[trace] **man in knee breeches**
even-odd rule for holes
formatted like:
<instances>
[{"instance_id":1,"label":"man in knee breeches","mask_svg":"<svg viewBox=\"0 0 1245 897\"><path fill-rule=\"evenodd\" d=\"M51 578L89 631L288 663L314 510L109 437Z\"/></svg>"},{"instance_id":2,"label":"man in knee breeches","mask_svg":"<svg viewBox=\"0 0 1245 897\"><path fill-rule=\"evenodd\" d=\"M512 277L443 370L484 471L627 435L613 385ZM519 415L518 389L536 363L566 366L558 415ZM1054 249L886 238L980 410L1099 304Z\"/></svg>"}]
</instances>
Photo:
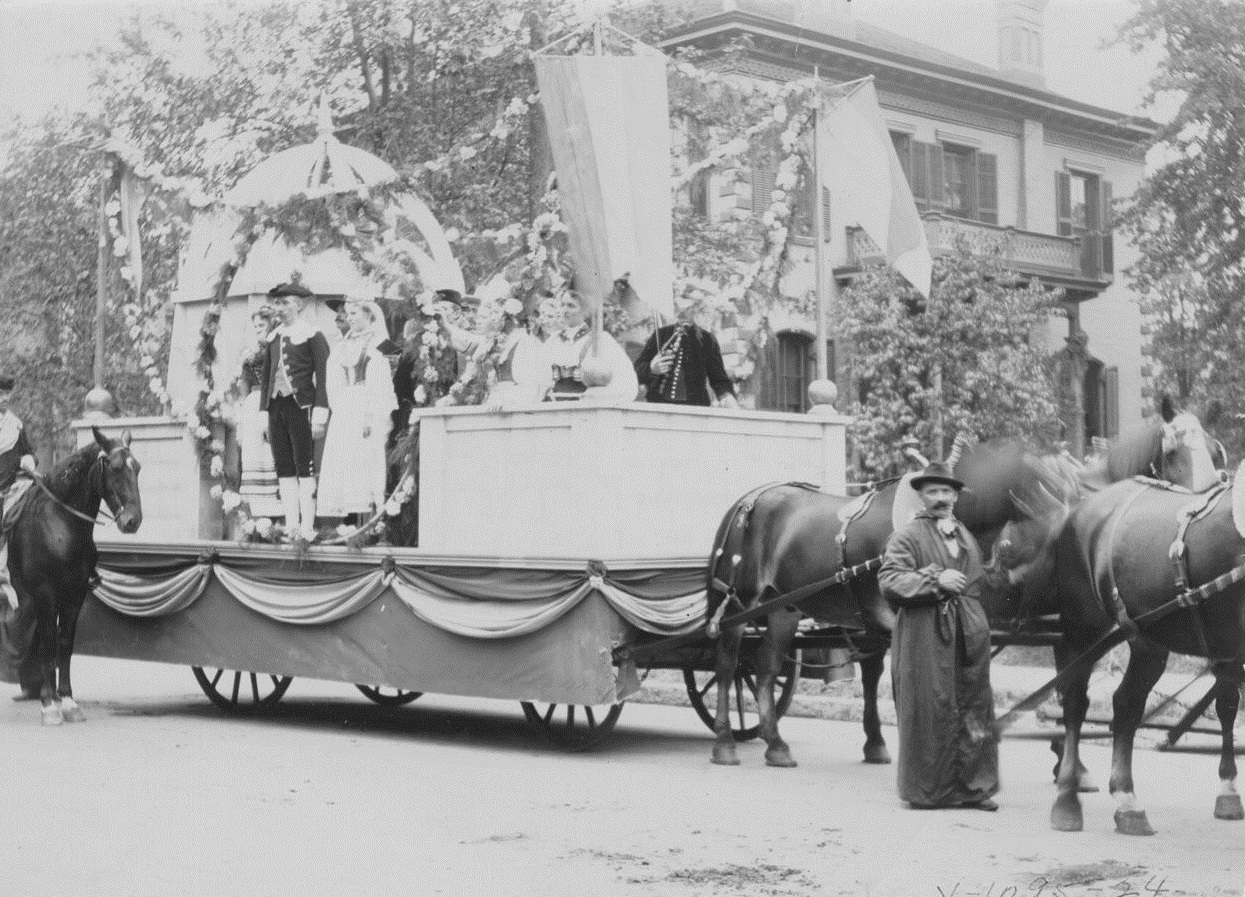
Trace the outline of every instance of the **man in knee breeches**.
<instances>
[{"instance_id":1,"label":"man in knee breeches","mask_svg":"<svg viewBox=\"0 0 1245 897\"><path fill-rule=\"evenodd\" d=\"M314 443L323 437L329 417L325 375L329 347L323 334L302 319L303 303L314 293L298 284L281 284L268 292L281 323L269 334L261 372L261 409L268 414L269 437L287 529L291 538L315 539L316 475L314 467Z\"/></svg>"}]
</instances>

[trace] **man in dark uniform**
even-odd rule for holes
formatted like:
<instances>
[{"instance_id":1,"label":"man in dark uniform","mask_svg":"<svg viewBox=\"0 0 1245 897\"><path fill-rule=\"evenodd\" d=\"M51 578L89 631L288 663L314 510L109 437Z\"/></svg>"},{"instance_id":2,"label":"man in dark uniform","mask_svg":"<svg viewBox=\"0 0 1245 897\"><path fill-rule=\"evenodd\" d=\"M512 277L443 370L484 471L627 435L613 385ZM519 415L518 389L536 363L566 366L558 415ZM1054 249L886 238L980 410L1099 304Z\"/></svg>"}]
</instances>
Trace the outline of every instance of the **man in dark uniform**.
<instances>
[{"instance_id":1,"label":"man in dark uniform","mask_svg":"<svg viewBox=\"0 0 1245 897\"><path fill-rule=\"evenodd\" d=\"M270 303L277 312L280 323L269 335L262 365L260 409L268 413L269 438L289 537L311 539L315 538L316 484L314 464L314 442L323 438L329 418L325 372L329 349L325 336L301 317L304 301L315 294L298 284L280 284L269 291Z\"/></svg>"},{"instance_id":2,"label":"man in dark uniform","mask_svg":"<svg viewBox=\"0 0 1245 897\"><path fill-rule=\"evenodd\" d=\"M967 807L984 810L998 810L992 796L998 791L998 746L994 731L994 703L990 680L990 631L985 612L975 594L983 572L980 551L972 535L953 515L962 484L944 462L932 462L910 483L920 496L924 510L890 537L878 579L884 596L899 607L892 639L892 679L899 734L898 795L914 808Z\"/></svg>"},{"instance_id":3,"label":"man in dark uniform","mask_svg":"<svg viewBox=\"0 0 1245 897\"><path fill-rule=\"evenodd\" d=\"M0 519L2 521L6 495L16 479L19 471L23 471L32 476L36 468L33 450L22 422L9 408L15 384L14 378L0 375ZM0 525L0 590L13 610L18 606L17 595L11 584L8 569L7 528Z\"/></svg>"},{"instance_id":4,"label":"man in dark uniform","mask_svg":"<svg viewBox=\"0 0 1245 897\"><path fill-rule=\"evenodd\" d=\"M661 327L649 338L634 365L640 385L645 388L645 400L649 402L709 407L712 403L710 388L722 407L738 407L732 381L725 369L720 348L715 335L691 321L682 321L676 324Z\"/></svg>"}]
</instances>

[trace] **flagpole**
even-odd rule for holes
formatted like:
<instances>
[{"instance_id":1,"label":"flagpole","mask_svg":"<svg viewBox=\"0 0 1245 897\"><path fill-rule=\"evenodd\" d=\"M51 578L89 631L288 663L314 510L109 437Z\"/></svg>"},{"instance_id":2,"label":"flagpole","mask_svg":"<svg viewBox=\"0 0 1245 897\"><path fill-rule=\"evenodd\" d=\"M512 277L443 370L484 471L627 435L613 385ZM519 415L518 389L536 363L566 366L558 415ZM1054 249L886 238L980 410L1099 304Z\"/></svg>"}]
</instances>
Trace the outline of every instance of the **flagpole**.
<instances>
[{"instance_id":1,"label":"flagpole","mask_svg":"<svg viewBox=\"0 0 1245 897\"><path fill-rule=\"evenodd\" d=\"M817 380L829 380L828 333L828 304L832 298L833 286L827 286L827 279L833 282L833 277L826 278L825 239L823 213L823 174L820 163L821 97L819 66L814 65L814 93L815 101L812 162L813 197L812 206L814 249L816 316L816 342Z\"/></svg>"},{"instance_id":2,"label":"flagpole","mask_svg":"<svg viewBox=\"0 0 1245 897\"><path fill-rule=\"evenodd\" d=\"M96 312L94 326L94 348L93 385L95 389L104 389L104 352L107 268L107 233L106 200L108 163L106 155L98 190L99 196L97 249L97 283Z\"/></svg>"}]
</instances>

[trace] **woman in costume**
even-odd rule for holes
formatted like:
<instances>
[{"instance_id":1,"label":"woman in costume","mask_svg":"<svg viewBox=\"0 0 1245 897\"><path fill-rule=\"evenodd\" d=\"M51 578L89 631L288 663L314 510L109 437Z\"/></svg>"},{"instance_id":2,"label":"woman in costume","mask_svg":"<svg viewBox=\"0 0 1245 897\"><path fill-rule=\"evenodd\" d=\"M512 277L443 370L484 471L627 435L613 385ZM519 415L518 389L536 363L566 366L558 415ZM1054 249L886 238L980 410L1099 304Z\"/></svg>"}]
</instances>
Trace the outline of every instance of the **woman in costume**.
<instances>
[{"instance_id":1,"label":"woman in costume","mask_svg":"<svg viewBox=\"0 0 1245 897\"><path fill-rule=\"evenodd\" d=\"M392 413L397 407L389 364L377 347L388 338L382 310L376 302L351 299L345 304L349 328L344 337L331 351L326 368L326 379L331 416L322 462L319 489L319 515L341 517L353 514L369 514L383 505L386 479L386 441Z\"/></svg>"},{"instance_id":2,"label":"woman in costume","mask_svg":"<svg viewBox=\"0 0 1245 897\"><path fill-rule=\"evenodd\" d=\"M264 348L275 321L274 311L266 305L252 313L251 319L258 342L254 352L244 360L242 366L241 385L247 392L239 407L237 419L237 432L240 454L241 479L239 494L247 503L252 517L276 517L282 514L278 497L278 483L271 450L267 441L268 414L260 409L260 404Z\"/></svg>"}]
</instances>

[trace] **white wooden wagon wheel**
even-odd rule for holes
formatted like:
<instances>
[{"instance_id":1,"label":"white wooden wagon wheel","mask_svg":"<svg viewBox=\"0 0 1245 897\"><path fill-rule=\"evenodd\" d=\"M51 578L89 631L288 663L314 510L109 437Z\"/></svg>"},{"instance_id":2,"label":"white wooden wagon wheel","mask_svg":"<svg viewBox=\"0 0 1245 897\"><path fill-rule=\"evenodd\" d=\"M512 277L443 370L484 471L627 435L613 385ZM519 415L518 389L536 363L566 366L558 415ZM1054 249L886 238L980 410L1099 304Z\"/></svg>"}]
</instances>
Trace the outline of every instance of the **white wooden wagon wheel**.
<instances>
[{"instance_id":1,"label":"white wooden wagon wheel","mask_svg":"<svg viewBox=\"0 0 1245 897\"><path fill-rule=\"evenodd\" d=\"M215 705L228 712L243 714L275 706L282 698L294 677L269 674L200 667L191 667L202 690Z\"/></svg>"},{"instance_id":2,"label":"white wooden wagon wheel","mask_svg":"<svg viewBox=\"0 0 1245 897\"><path fill-rule=\"evenodd\" d=\"M761 728L757 711L757 675L750 653L741 653L731 689L729 707L732 733L736 741L748 741L757 737ZM683 675L690 703L702 721L712 730L714 726L719 683L716 673L684 668ZM792 658L787 660L777 678L775 688L776 716L780 719L790 707L799 680L802 652L796 649Z\"/></svg>"}]
</instances>

